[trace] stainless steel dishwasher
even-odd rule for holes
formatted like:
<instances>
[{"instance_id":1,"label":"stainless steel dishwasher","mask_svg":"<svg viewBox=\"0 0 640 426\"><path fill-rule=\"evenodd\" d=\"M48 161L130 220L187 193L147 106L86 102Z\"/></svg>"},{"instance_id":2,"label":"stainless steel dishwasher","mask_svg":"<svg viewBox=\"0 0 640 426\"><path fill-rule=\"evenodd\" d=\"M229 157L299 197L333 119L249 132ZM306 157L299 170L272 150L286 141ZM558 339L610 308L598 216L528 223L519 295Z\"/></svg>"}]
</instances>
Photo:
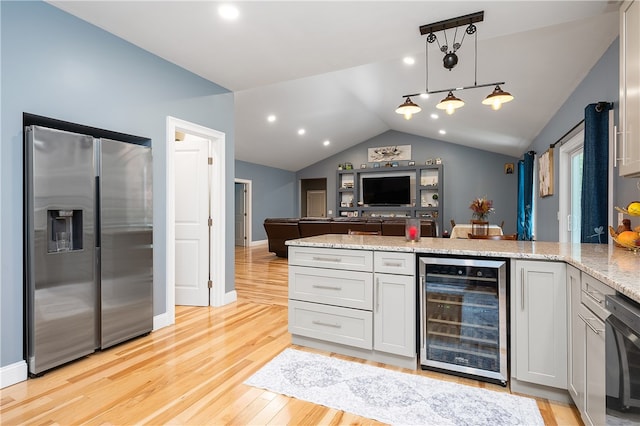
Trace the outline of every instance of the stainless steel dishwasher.
<instances>
[{"instance_id":1,"label":"stainless steel dishwasher","mask_svg":"<svg viewBox=\"0 0 640 426\"><path fill-rule=\"evenodd\" d=\"M619 293L615 295L607 295L605 299L606 308L611 314L606 320L606 399L607 425L640 425L640 304Z\"/></svg>"}]
</instances>

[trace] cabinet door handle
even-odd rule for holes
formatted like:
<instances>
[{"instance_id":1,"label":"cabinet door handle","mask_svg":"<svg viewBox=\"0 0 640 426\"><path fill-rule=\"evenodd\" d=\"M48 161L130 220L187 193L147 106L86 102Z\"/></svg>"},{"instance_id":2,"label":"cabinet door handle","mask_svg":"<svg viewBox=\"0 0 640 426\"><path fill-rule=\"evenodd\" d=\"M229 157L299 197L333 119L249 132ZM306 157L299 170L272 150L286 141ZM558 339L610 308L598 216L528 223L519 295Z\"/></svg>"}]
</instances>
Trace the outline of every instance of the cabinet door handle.
<instances>
[{"instance_id":1,"label":"cabinet door handle","mask_svg":"<svg viewBox=\"0 0 640 426\"><path fill-rule=\"evenodd\" d=\"M341 325L338 323L328 323L320 321L314 320L311 322L315 325L325 326L335 328L341 328Z\"/></svg>"},{"instance_id":2,"label":"cabinet door handle","mask_svg":"<svg viewBox=\"0 0 640 426\"><path fill-rule=\"evenodd\" d=\"M601 293L594 291L592 292L588 291L584 291L586 295L596 302L601 305L605 302L603 301L605 300L597 298L595 295L597 292L597 294L601 294Z\"/></svg>"},{"instance_id":3,"label":"cabinet door handle","mask_svg":"<svg viewBox=\"0 0 640 426\"><path fill-rule=\"evenodd\" d=\"M379 280L381 278L377 277L376 278L376 290L375 294L376 302L376 312L380 311L379 310L379 302L380 298L379 291L380 287Z\"/></svg>"},{"instance_id":4,"label":"cabinet door handle","mask_svg":"<svg viewBox=\"0 0 640 426\"><path fill-rule=\"evenodd\" d=\"M619 132L617 130L617 126L615 125L612 127L614 128L613 133L614 138L613 145L613 150L614 150L613 154L614 160L614 168L617 167L618 163L617 148L618 150L618 136Z\"/></svg>"},{"instance_id":5,"label":"cabinet door handle","mask_svg":"<svg viewBox=\"0 0 640 426\"><path fill-rule=\"evenodd\" d=\"M323 289L334 290L342 290L342 288L340 287L335 286L319 285L312 285L313 288Z\"/></svg>"},{"instance_id":6,"label":"cabinet door handle","mask_svg":"<svg viewBox=\"0 0 640 426\"><path fill-rule=\"evenodd\" d=\"M590 322L590 320L595 320L595 318L590 318L588 319L578 313L578 317L591 329L594 333L599 334L605 331L604 329L598 329L593 326Z\"/></svg>"},{"instance_id":7,"label":"cabinet door handle","mask_svg":"<svg viewBox=\"0 0 640 426\"><path fill-rule=\"evenodd\" d=\"M400 262L384 262L384 266L399 267L403 266L402 265L402 263Z\"/></svg>"},{"instance_id":8,"label":"cabinet door handle","mask_svg":"<svg viewBox=\"0 0 640 426\"><path fill-rule=\"evenodd\" d=\"M332 262L337 263L341 262L341 259L339 258L334 258L324 257L314 256L313 255L312 260L317 261Z\"/></svg>"},{"instance_id":9,"label":"cabinet door handle","mask_svg":"<svg viewBox=\"0 0 640 426\"><path fill-rule=\"evenodd\" d=\"M525 273L524 268L521 268L521 310L524 310L525 308L525 301L524 303L525 295L525 284L524 286L525 278Z\"/></svg>"}]
</instances>

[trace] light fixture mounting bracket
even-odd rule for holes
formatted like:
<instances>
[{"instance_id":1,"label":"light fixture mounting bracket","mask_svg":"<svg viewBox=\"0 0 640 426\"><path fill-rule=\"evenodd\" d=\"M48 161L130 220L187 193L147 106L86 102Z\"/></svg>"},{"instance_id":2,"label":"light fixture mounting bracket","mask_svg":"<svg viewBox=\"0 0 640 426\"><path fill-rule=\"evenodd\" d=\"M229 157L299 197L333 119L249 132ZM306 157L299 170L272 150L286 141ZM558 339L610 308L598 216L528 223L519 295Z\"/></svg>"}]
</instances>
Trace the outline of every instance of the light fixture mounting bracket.
<instances>
[{"instance_id":1,"label":"light fixture mounting bracket","mask_svg":"<svg viewBox=\"0 0 640 426\"><path fill-rule=\"evenodd\" d=\"M428 34L462 26L472 24L478 22L482 22L484 18L484 11L480 11L466 15L437 22L423 25L419 27L420 33L422 35Z\"/></svg>"}]
</instances>

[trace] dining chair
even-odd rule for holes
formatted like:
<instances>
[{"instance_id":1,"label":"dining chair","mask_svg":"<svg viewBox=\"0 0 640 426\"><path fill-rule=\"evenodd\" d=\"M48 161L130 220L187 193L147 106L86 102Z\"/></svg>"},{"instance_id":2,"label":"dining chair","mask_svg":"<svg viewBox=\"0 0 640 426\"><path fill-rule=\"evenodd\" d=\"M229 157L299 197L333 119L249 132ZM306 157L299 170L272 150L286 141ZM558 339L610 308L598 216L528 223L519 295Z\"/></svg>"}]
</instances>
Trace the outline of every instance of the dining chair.
<instances>
[{"instance_id":1,"label":"dining chair","mask_svg":"<svg viewBox=\"0 0 640 426\"><path fill-rule=\"evenodd\" d=\"M471 234L476 235L488 235L489 223L488 221L472 220L471 221L471 225L472 229Z\"/></svg>"},{"instance_id":2,"label":"dining chair","mask_svg":"<svg viewBox=\"0 0 640 426\"><path fill-rule=\"evenodd\" d=\"M495 235L480 235L469 233L468 236L469 239L476 239L497 240L517 240L517 234Z\"/></svg>"},{"instance_id":3,"label":"dining chair","mask_svg":"<svg viewBox=\"0 0 640 426\"><path fill-rule=\"evenodd\" d=\"M380 235L380 232L378 231L353 231L349 229L348 231L348 235Z\"/></svg>"}]
</instances>

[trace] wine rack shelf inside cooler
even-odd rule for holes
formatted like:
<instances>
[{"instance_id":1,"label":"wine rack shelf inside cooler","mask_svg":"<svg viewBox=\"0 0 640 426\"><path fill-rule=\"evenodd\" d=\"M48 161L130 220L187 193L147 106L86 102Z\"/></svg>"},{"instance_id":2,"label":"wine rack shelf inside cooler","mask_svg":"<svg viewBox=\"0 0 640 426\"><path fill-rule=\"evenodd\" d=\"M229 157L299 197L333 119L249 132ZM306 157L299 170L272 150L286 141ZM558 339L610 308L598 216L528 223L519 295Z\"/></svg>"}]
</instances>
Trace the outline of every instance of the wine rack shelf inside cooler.
<instances>
[{"instance_id":1,"label":"wine rack shelf inside cooler","mask_svg":"<svg viewBox=\"0 0 640 426\"><path fill-rule=\"evenodd\" d=\"M505 313L504 293L506 274L505 261L485 261L462 259L423 258L421 277L423 277L421 322L423 327L421 364L426 367L433 367L493 379L502 384L506 384L506 361L502 356L506 351Z\"/></svg>"}]
</instances>

